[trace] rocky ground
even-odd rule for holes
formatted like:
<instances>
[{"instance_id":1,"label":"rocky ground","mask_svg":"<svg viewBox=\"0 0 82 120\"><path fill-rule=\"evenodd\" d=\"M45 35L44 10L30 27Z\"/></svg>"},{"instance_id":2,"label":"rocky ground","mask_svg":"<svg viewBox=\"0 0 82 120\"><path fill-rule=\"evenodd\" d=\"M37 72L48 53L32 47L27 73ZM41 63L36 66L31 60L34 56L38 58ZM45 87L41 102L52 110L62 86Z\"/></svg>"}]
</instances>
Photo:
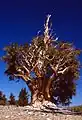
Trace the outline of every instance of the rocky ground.
<instances>
[{"instance_id":1,"label":"rocky ground","mask_svg":"<svg viewBox=\"0 0 82 120\"><path fill-rule=\"evenodd\" d=\"M82 116L80 115L65 115L57 113L43 112L37 109L34 109L30 106L23 107L9 106L0 106L0 120L82 120Z\"/></svg>"}]
</instances>

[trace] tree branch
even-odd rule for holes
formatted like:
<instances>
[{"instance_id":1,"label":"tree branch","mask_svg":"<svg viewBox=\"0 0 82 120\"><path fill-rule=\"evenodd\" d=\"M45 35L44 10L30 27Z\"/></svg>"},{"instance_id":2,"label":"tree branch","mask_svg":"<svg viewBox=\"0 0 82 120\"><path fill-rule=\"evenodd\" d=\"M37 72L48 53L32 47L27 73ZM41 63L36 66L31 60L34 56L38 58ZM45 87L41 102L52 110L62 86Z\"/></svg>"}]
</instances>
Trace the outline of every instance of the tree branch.
<instances>
[{"instance_id":1,"label":"tree branch","mask_svg":"<svg viewBox=\"0 0 82 120\"><path fill-rule=\"evenodd\" d=\"M69 66L67 67L63 70L62 71L58 71L58 75L60 73L64 74L69 68Z\"/></svg>"},{"instance_id":2,"label":"tree branch","mask_svg":"<svg viewBox=\"0 0 82 120\"><path fill-rule=\"evenodd\" d=\"M30 71L23 65L22 67L28 72L29 75Z\"/></svg>"},{"instance_id":3,"label":"tree branch","mask_svg":"<svg viewBox=\"0 0 82 120\"><path fill-rule=\"evenodd\" d=\"M54 59L55 55L50 59L46 56L46 58L47 60L52 61Z\"/></svg>"},{"instance_id":4,"label":"tree branch","mask_svg":"<svg viewBox=\"0 0 82 120\"><path fill-rule=\"evenodd\" d=\"M64 57L62 59L60 58L57 65L54 67L51 63L50 65L53 71L54 70L56 73L58 70L59 66L62 61L63 61Z\"/></svg>"},{"instance_id":5,"label":"tree branch","mask_svg":"<svg viewBox=\"0 0 82 120\"><path fill-rule=\"evenodd\" d=\"M14 74L15 77L21 77L26 83L28 80L24 75L20 74Z\"/></svg>"}]
</instances>

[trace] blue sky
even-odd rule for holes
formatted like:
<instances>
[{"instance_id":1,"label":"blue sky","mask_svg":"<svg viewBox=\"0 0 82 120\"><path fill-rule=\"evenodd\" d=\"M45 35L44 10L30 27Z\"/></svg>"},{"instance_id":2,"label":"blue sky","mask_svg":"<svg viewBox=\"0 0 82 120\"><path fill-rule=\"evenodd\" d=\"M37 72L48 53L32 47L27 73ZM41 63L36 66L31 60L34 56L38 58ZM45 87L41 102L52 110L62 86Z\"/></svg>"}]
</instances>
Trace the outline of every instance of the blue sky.
<instances>
[{"instance_id":1,"label":"blue sky","mask_svg":"<svg viewBox=\"0 0 82 120\"><path fill-rule=\"evenodd\" d=\"M4 46L9 45L9 43L14 42L21 44L28 42L30 42L33 37L36 36L36 35L39 30L43 31L43 25L47 14L51 14L52 15L51 20L53 25L53 29L56 34L59 38L61 40L70 41L68 42L73 42L76 47L82 49L82 1L80 0L37 0L0 0L0 56L2 56L4 54L3 50L2 50ZM22 87L27 87L23 81L21 81L18 83L17 83L14 81L8 81L8 77L4 75L5 65L1 60L0 65L0 90L2 90L9 98L10 92L13 92L17 97L19 92ZM75 105L82 104L82 69L80 75L81 76L77 83L77 94L74 98L73 96L72 104ZM82 62L82 56L81 54L80 59Z\"/></svg>"}]
</instances>

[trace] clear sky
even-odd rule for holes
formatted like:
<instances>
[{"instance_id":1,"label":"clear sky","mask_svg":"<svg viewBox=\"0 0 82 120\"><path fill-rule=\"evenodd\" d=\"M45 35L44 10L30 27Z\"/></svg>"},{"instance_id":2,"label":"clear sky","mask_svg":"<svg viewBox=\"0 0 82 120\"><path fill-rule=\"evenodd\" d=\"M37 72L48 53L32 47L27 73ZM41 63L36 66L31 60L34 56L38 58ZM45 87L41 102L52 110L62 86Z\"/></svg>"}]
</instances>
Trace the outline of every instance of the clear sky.
<instances>
[{"instance_id":1,"label":"clear sky","mask_svg":"<svg viewBox=\"0 0 82 120\"><path fill-rule=\"evenodd\" d=\"M33 37L36 36L36 35L39 30L43 30L43 25L47 14L51 14L52 15L51 20L53 24L53 27L54 31L59 39L71 42L73 42L76 47L82 49L82 1L80 0L0 0L0 56L2 56L4 54L2 50L4 46L9 45L9 43L14 42L16 42L22 44L28 42L30 42ZM26 87L25 83L22 81L21 80L18 84L14 81L8 81L8 80L7 76L4 75L5 65L1 60L0 65L0 90L2 91L9 97L10 92L13 92L17 97L19 92L22 87ZM73 105L77 105L82 104L82 69L80 75L80 79L77 83L77 93L76 97L73 97ZM80 59L82 62L82 56L81 54Z\"/></svg>"}]
</instances>

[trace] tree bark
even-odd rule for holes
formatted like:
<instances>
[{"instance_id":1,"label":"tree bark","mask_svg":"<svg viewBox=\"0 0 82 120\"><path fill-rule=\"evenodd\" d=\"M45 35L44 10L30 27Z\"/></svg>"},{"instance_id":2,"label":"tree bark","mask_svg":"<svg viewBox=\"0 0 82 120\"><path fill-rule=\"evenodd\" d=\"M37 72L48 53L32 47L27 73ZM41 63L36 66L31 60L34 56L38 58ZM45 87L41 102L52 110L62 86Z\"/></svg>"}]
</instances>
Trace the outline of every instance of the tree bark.
<instances>
[{"instance_id":1,"label":"tree bark","mask_svg":"<svg viewBox=\"0 0 82 120\"><path fill-rule=\"evenodd\" d=\"M30 81L29 85L27 82L27 84L31 92L31 104L37 104L37 103L41 104L45 101L50 101L50 95L49 91L50 89L50 85L52 80L47 79L42 77L42 78L37 79L39 80Z\"/></svg>"}]
</instances>

